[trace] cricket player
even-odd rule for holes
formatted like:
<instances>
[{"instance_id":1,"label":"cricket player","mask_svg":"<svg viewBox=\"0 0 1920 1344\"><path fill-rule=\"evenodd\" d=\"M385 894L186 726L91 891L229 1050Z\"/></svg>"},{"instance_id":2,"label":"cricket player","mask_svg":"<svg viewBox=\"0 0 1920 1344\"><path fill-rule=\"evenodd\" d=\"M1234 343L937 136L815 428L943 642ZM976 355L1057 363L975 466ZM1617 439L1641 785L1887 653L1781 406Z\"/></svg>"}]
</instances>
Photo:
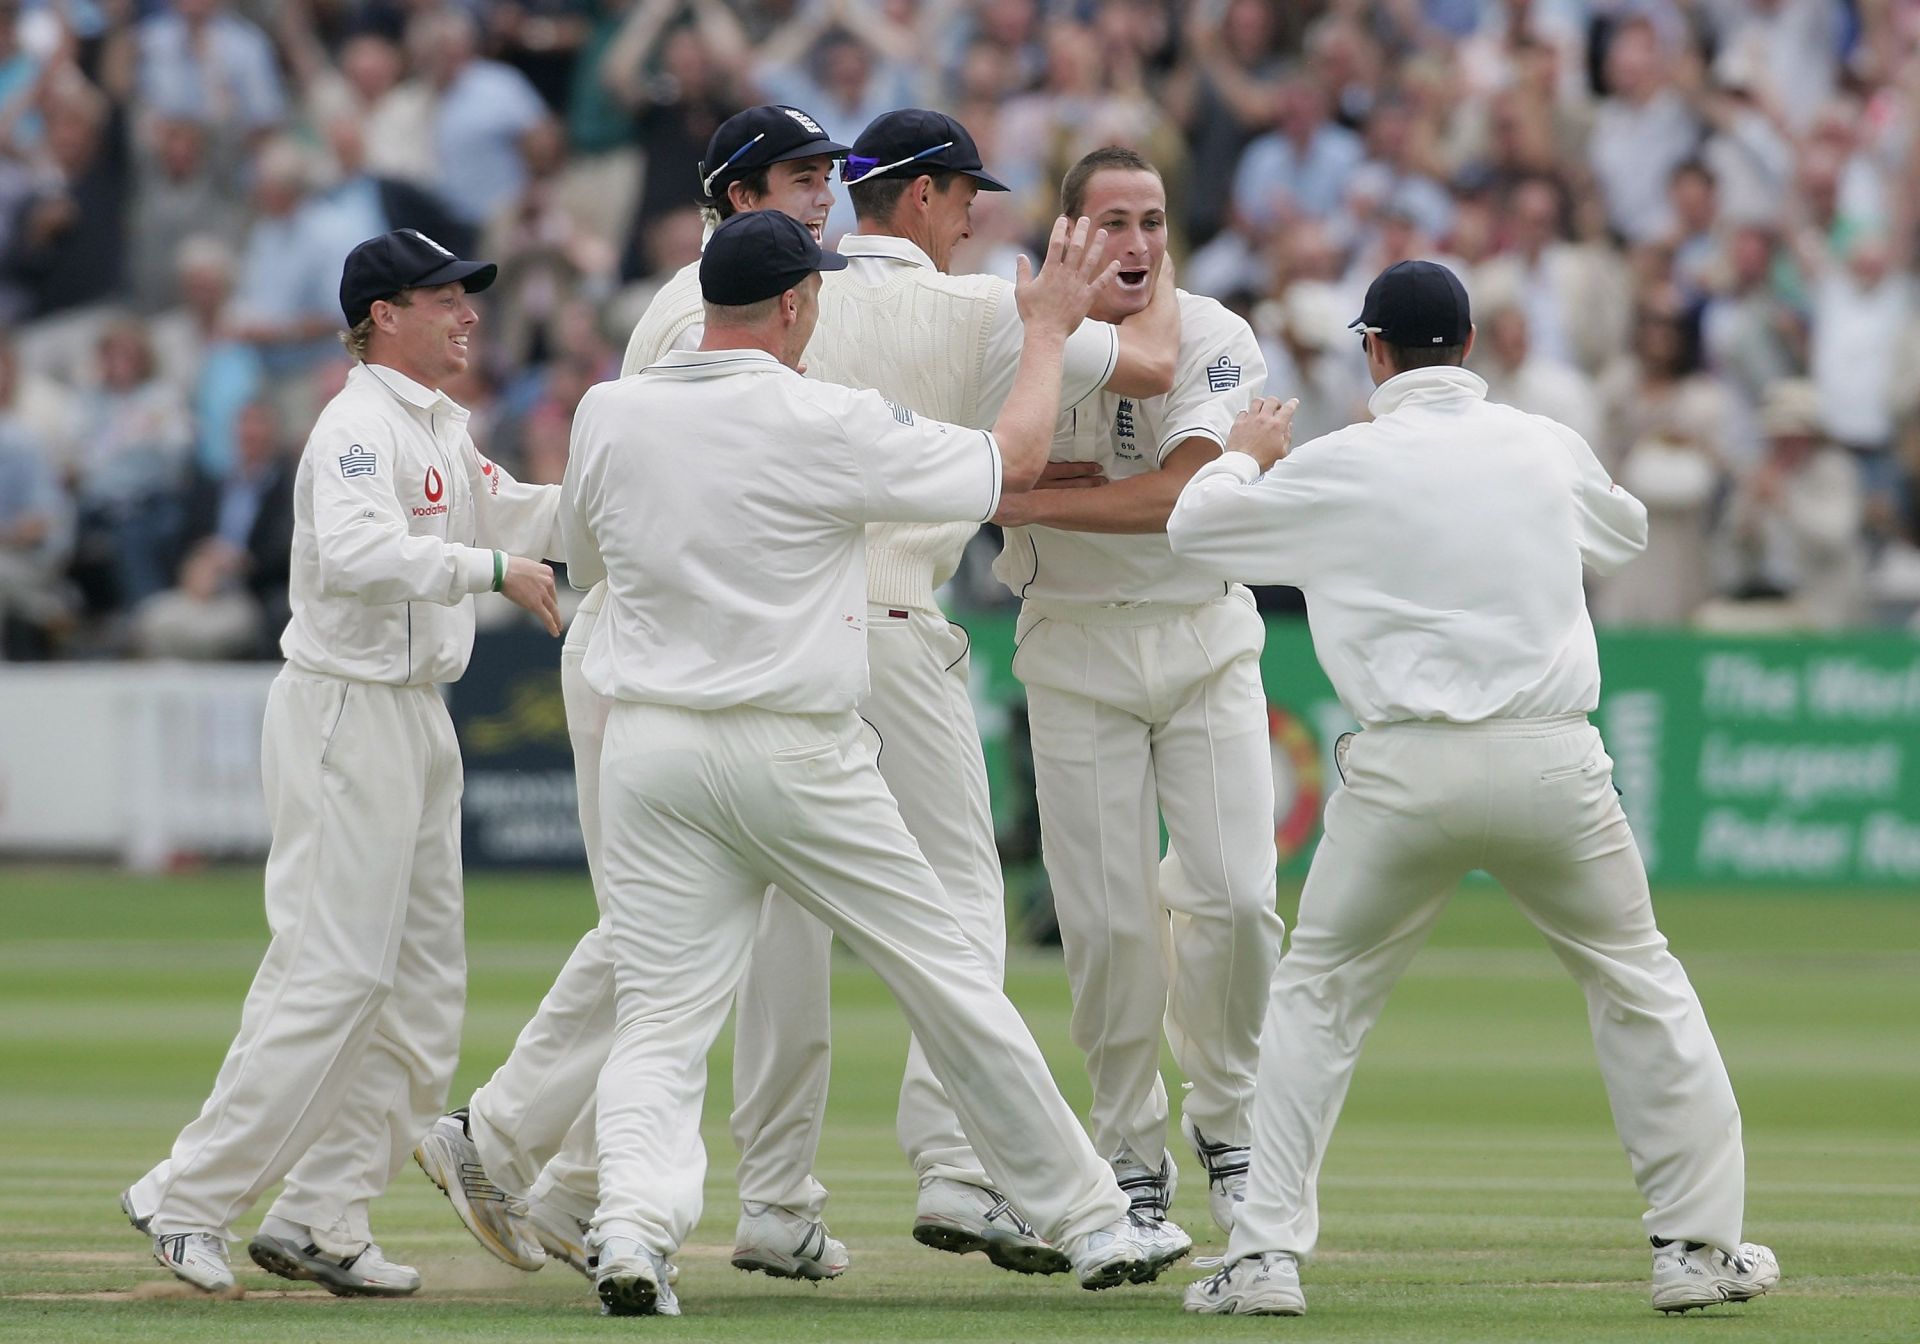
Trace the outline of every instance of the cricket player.
<instances>
[{"instance_id":1,"label":"cricket player","mask_svg":"<svg viewBox=\"0 0 1920 1344\"><path fill-rule=\"evenodd\" d=\"M1600 668L1582 589L1582 567L1611 574L1645 547L1647 510L1609 480L1582 438L1553 420L1485 402L1485 382L1460 367L1474 343L1467 293L1445 266L1408 260L1373 281L1358 320L1373 381L1372 419L1287 451L1292 408L1263 399L1233 428L1226 452L1187 483L1168 523L1174 554L1218 575L1303 589L1318 655L1342 702L1364 728L1350 744L1301 901L1294 938L1275 978L1261 1042L1250 1177L1222 1270L1187 1291L1189 1312L1303 1315L1298 1267L1318 1240L1316 1178L1364 1037L1461 876L1481 867L1502 883L1585 991L1594 1043L1617 1127L1648 1205L1653 1305L1666 1313L1763 1294L1780 1276L1773 1252L1741 1240L1745 1179L1739 1109L1697 996L1655 924L1644 869L1610 779L1612 763L1587 716L1597 707Z\"/></svg>"},{"instance_id":2,"label":"cricket player","mask_svg":"<svg viewBox=\"0 0 1920 1344\"><path fill-rule=\"evenodd\" d=\"M564 557L554 530L559 488L523 486L478 452L466 429L467 412L437 388L466 367L468 336L479 318L467 296L494 281L495 266L459 259L425 235L405 229L362 242L346 258L340 292L355 368L316 422L298 465L286 664L268 696L261 765L273 838L264 881L271 942L244 1004L241 1026L200 1115L180 1133L169 1156L121 1196L129 1220L153 1236L156 1259L188 1283L215 1293L234 1287L227 1250L233 1219L284 1176L287 1185L248 1247L256 1264L284 1277L317 1281L336 1294L404 1295L420 1286L417 1271L388 1261L370 1232L367 1210L444 1104L457 1056L465 989L459 816L463 767L440 686L463 675L475 635L471 594L498 590L560 634L552 571L533 556Z\"/></svg>"},{"instance_id":3,"label":"cricket player","mask_svg":"<svg viewBox=\"0 0 1920 1344\"><path fill-rule=\"evenodd\" d=\"M1073 995L1072 1033L1092 1077L1092 1135L1140 1212L1166 1218L1176 1171L1165 1145L1169 1106L1160 1071L1162 1028L1191 1087L1182 1105L1182 1129L1207 1173L1212 1215L1225 1232L1244 1188L1260 1024L1283 930L1275 909L1274 798L1266 703L1258 667L1265 629L1248 590L1174 556L1164 529L1181 486L1220 452L1234 419L1264 387L1266 368L1251 328L1214 300L1180 291L1179 369L1171 392L1144 400L1102 392L1062 415L1051 456L1064 462L1094 462L1107 485L1089 489L1042 489L1005 498L997 519L1008 532L995 572L1022 601L1013 668L1026 687L1043 849ZM1093 317L1119 324L1148 305L1166 248L1166 194L1159 173L1133 150L1110 146L1083 157L1063 179L1063 213L1091 219L1121 267L1119 282L1096 300ZM1176 857L1159 863L1162 819Z\"/></svg>"},{"instance_id":4,"label":"cricket player","mask_svg":"<svg viewBox=\"0 0 1920 1344\"><path fill-rule=\"evenodd\" d=\"M983 165L976 144L962 124L936 111L909 109L877 117L858 137L844 171L859 227L839 244L848 269L823 279L819 323L805 357L810 377L880 392L905 416L928 416L982 430L992 425L1009 396L1024 337L1013 286L996 277L947 275L953 251L970 233L970 209L978 191L1006 189ZM965 629L948 621L933 595L953 574L978 522L879 521L868 530L866 631L871 684L859 712L879 738L879 769L909 831L940 879L939 890L998 983L1005 965L1004 887L992 826L983 756L969 690L969 642ZM828 1072L827 1017L831 964L827 930L786 900L770 900L755 962L741 993L740 1021L764 1025L736 1041L734 1133L742 1141L742 1169L784 1172L789 1187L807 1179ZM910 1049L898 1107L898 1135L919 1179L913 1237L931 1247L957 1253L983 1251L995 1265L1018 1272L1064 1273L1069 1258L1027 1224L1033 1213L995 1189L954 1105L916 1043ZM1060 404L1075 408L1103 388L1136 397L1168 390L1180 333L1172 285L1120 327L1089 320L1067 337L1062 358Z\"/></svg>"},{"instance_id":5,"label":"cricket player","mask_svg":"<svg viewBox=\"0 0 1920 1344\"><path fill-rule=\"evenodd\" d=\"M482 1245L516 1268L538 1269L549 1253L591 1278L586 1228L598 1202L593 1092L613 1039L613 969L602 925L585 934L505 1062L462 1110L440 1119L418 1148L417 1158ZM701 173L709 230L737 212L775 208L802 222L819 240L834 200L832 172L849 147L830 141L813 118L798 108L763 104L723 121L709 141ZM742 1200L733 1263L780 1277L828 1278L845 1271L848 1253L819 1220L826 1193L810 1175L819 1122L816 1115L805 1138L805 1162L791 1183L768 1185L751 1163L738 1173ZM582 833L597 901L604 912L599 795L601 743L612 702L588 687L580 667L607 590L603 582L589 590L572 620L562 652L561 681L574 760ZM632 333L621 373L630 376L676 349L698 348L704 317L697 260L663 284ZM823 1018L817 1033L824 1039L826 1003L808 1006Z\"/></svg>"},{"instance_id":6,"label":"cricket player","mask_svg":"<svg viewBox=\"0 0 1920 1344\"><path fill-rule=\"evenodd\" d=\"M1003 490L1027 488L1040 472L1060 396L1061 350L1104 278L1087 223L1057 222L1044 269L1018 290L1025 335L1019 373L990 434L929 419L865 393L796 376L818 314L819 272L846 266L786 214L761 210L726 221L710 239L700 267L706 310L702 346L587 394L575 419L563 514L577 581L606 580L609 593L584 663L590 685L614 699L602 756L603 866L618 999L616 1041L600 1080L601 1204L594 1221L599 1297L609 1314L678 1314L665 1263L698 1219L705 1166L697 1139L708 1052L720 1031L749 955L770 881L835 932L887 982L948 1088L991 1174L1026 1207L1089 1289L1152 1279L1175 1255L1158 1225L1136 1217L1059 1094L1024 1024L946 900L876 768L874 736L854 710L866 690L865 525L885 518L934 522L990 517Z\"/></svg>"}]
</instances>

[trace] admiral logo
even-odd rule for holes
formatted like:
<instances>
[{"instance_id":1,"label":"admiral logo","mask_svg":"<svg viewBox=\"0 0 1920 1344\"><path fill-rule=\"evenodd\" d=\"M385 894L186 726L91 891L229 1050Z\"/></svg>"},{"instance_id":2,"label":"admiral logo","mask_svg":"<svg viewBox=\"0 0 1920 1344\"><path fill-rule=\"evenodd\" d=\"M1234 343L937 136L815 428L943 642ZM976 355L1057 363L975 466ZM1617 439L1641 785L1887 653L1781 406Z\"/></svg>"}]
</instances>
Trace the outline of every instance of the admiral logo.
<instances>
[{"instance_id":1,"label":"admiral logo","mask_svg":"<svg viewBox=\"0 0 1920 1344\"><path fill-rule=\"evenodd\" d=\"M371 451L358 444L353 444L347 453L340 456L339 461L343 477L350 478L375 475L377 467L377 456Z\"/></svg>"},{"instance_id":2,"label":"admiral logo","mask_svg":"<svg viewBox=\"0 0 1920 1344\"><path fill-rule=\"evenodd\" d=\"M910 410L889 400L885 403L889 406L895 419L903 425L910 426L914 424L914 413Z\"/></svg>"},{"instance_id":3,"label":"admiral logo","mask_svg":"<svg viewBox=\"0 0 1920 1344\"><path fill-rule=\"evenodd\" d=\"M782 106L781 110L811 135L822 139L826 138L825 133L818 123L805 113L795 108Z\"/></svg>"},{"instance_id":4,"label":"admiral logo","mask_svg":"<svg viewBox=\"0 0 1920 1344\"><path fill-rule=\"evenodd\" d=\"M1228 356L1223 354L1216 362L1208 366L1206 372L1210 391L1216 393L1224 392L1237 387L1241 380L1241 367L1231 363Z\"/></svg>"}]
</instances>

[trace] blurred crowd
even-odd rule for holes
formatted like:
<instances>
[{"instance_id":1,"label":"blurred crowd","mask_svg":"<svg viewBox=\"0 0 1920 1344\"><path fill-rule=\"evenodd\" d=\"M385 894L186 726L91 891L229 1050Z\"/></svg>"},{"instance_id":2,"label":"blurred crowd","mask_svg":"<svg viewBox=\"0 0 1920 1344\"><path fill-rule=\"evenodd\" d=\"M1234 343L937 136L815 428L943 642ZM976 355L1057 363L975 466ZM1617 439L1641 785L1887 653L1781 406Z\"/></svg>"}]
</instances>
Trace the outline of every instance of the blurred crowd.
<instances>
[{"instance_id":1,"label":"blurred crowd","mask_svg":"<svg viewBox=\"0 0 1920 1344\"><path fill-rule=\"evenodd\" d=\"M343 256L358 240L405 225L502 265L461 386L481 448L534 482L560 479L573 407L591 384L614 375L628 328L662 278L699 254L697 162L715 125L755 101L798 105L845 143L882 110L934 105L965 122L1012 193L981 196L959 269L1002 271L1045 230L1065 167L1102 143L1134 145L1165 172L1181 283L1243 311L1266 346L1270 392L1301 397L1298 439L1362 417L1369 388L1349 322L1372 275L1409 255L1446 260L1469 284L1480 332L1471 363L1499 399L1572 424L1652 513L1649 555L1592 594L1602 624L1765 630L1908 624L1920 610L1920 318L1914 249L1920 182L1920 5L1911 0L0 0L0 605L5 657L270 657L284 614L293 462L314 412L345 376L336 290ZM973 562L954 587L962 605L1003 599Z\"/></svg>"}]
</instances>

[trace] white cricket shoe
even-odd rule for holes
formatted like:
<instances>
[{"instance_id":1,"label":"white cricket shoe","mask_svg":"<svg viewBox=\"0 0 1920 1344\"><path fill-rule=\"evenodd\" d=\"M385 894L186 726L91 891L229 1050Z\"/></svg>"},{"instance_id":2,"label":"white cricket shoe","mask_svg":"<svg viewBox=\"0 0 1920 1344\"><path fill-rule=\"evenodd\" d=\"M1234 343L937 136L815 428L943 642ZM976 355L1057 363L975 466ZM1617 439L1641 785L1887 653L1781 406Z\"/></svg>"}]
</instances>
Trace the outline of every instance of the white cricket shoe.
<instances>
[{"instance_id":1,"label":"white cricket shoe","mask_svg":"<svg viewBox=\"0 0 1920 1344\"><path fill-rule=\"evenodd\" d=\"M1276 1252L1244 1257L1226 1265L1207 1278L1190 1285L1183 1298L1184 1311L1191 1313L1302 1316L1307 1310L1296 1258L1290 1253Z\"/></svg>"},{"instance_id":2,"label":"white cricket shoe","mask_svg":"<svg viewBox=\"0 0 1920 1344\"><path fill-rule=\"evenodd\" d=\"M1780 1279L1779 1262L1769 1247L1743 1242L1736 1257L1698 1242L1674 1241L1653 1246L1651 1299L1654 1309L1670 1314L1727 1302L1745 1301L1768 1292Z\"/></svg>"},{"instance_id":3,"label":"white cricket shoe","mask_svg":"<svg viewBox=\"0 0 1920 1344\"><path fill-rule=\"evenodd\" d=\"M552 1205L536 1199L526 1201L526 1221L549 1260L559 1260L575 1270L592 1282L596 1279L594 1260L590 1244L590 1224Z\"/></svg>"},{"instance_id":4,"label":"white cricket shoe","mask_svg":"<svg viewBox=\"0 0 1920 1344\"><path fill-rule=\"evenodd\" d=\"M1192 1250L1191 1238L1174 1223L1130 1212L1114 1222L1072 1240L1066 1249L1081 1287L1098 1291L1128 1282L1143 1283L1152 1281L1167 1267Z\"/></svg>"},{"instance_id":5,"label":"white cricket shoe","mask_svg":"<svg viewBox=\"0 0 1920 1344\"><path fill-rule=\"evenodd\" d=\"M207 1232L156 1234L153 1252L156 1261L182 1280L209 1293L224 1293L235 1289L236 1283L229 1261L226 1240L219 1235Z\"/></svg>"},{"instance_id":6,"label":"white cricket shoe","mask_svg":"<svg viewBox=\"0 0 1920 1344\"><path fill-rule=\"evenodd\" d=\"M263 1270L289 1280L317 1282L335 1296L397 1297L411 1295L421 1287L421 1277L415 1268L390 1262L377 1244L371 1244L356 1254L343 1256L324 1251L312 1243L263 1231L248 1243L249 1256Z\"/></svg>"},{"instance_id":7,"label":"white cricket shoe","mask_svg":"<svg viewBox=\"0 0 1920 1344\"><path fill-rule=\"evenodd\" d=\"M131 1187L121 1192L119 1199L119 1207L135 1230L142 1233L149 1233L150 1217L138 1214L134 1206Z\"/></svg>"},{"instance_id":8,"label":"white cricket shoe","mask_svg":"<svg viewBox=\"0 0 1920 1344\"><path fill-rule=\"evenodd\" d=\"M1132 1212L1154 1219L1164 1219L1168 1216L1177 1187L1178 1172L1170 1151L1163 1150L1162 1161L1157 1169L1150 1167L1129 1149L1123 1147L1119 1153L1109 1159L1116 1181L1129 1200Z\"/></svg>"},{"instance_id":9,"label":"white cricket shoe","mask_svg":"<svg viewBox=\"0 0 1920 1344\"><path fill-rule=\"evenodd\" d=\"M495 1186L488 1177L478 1151L467 1130L467 1111L463 1107L437 1119L414 1151L415 1160L431 1181L446 1195L459 1218L480 1244L496 1257L520 1270L535 1271L545 1264L545 1252L526 1221L524 1204Z\"/></svg>"},{"instance_id":10,"label":"white cricket shoe","mask_svg":"<svg viewBox=\"0 0 1920 1344\"><path fill-rule=\"evenodd\" d=\"M809 1218L781 1206L743 1201L736 1229L733 1267L778 1278L825 1280L839 1277L849 1266L847 1246L830 1235L823 1220Z\"/></svg>"},{"instance_id":11,"label":"white cricket shoe","mask_svg":"<svg viewBox=\"0 0 1920 1344\"><path fill-rule=\"evenodd\" d=\"M992 1264L1016 1273L1052 1275L1074 1268L1069 1257L1043 1240L999 1191L950 1178L930 1177L921 1181L912 1236L923 1245L956 1254L983 1251Z\"/></svg>"},{"instance_id":12,"label":"white cricket shoe","mask_svg":"<svg viewBox=\"0 0 1920 1344\"><path fill-rule=\"evenodd\" d=\"M1182 1116L1181 1130L1192 1146L1208 1177L1210 1208L1215 1223L1223 1233L1230 1235L1233 1231L1239 1203L1244 1202L1249 1168L1250 1148L1209 1140L1188 1117Z\"/></svg>"},{"instance_id":13,"label":"white cricket shoe","mask_svg":"<svg viewBox=\"0 0 1920 1344\"><path fill-rule=\"evenodd\" d=\"M637 1239L613 1237L598 1245L596 1289L603 1315L618 1316L654 1315L677 1316L681 1314L677 1298L670 1284L670 1268L664 1257L647 1249Z\"/></svg>"}]
</instances>

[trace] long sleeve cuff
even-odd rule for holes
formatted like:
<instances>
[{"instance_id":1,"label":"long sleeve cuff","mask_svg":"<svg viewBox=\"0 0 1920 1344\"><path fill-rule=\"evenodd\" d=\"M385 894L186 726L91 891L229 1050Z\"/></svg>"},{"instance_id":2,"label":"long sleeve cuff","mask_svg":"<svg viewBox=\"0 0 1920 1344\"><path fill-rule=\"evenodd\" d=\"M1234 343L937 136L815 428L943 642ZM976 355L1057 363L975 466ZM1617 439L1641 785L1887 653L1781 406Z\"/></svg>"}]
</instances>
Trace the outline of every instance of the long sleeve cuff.
<instances>
[{"instance_id":1,"label":"long sleeve cuff","mask_svg":"<svg viewBox=\"0 0 1920 1344\"><path fill-rule=\"evenodd\" d=\"M1201 467L1190 480L1189 485L1207 476L1225 475L1230 476L1241 484L1250 484L1263 475L1259 464L1251 455L1235 449L1227 449L1212 461Z\"/></svg>"},{"instance_id":2,"label":"long sleeve cuff","mask_svg":"<svg viewBox=\"0 0 1920 1344\"><path fill-rule=\"evenodd\" d=\"M489 548L463 547L458 548L466 553L459 558L460 572L464 580L463 592L475 594L491 591L494 583L494 551Z\"/></svg>"}]
</instances>

